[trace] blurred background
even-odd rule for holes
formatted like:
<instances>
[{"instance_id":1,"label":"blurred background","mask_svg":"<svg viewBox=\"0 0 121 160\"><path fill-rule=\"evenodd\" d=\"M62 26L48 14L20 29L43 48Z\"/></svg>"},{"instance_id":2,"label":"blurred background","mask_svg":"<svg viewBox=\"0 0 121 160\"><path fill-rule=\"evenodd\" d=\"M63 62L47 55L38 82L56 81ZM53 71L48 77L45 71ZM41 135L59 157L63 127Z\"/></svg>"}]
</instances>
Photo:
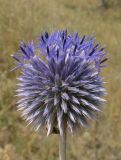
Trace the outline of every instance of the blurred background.
<instances>
[{"instance_id":1,"label":"blurred background","mask_svg":"<svg viewBox=\"0 0 121 160\"><path fill-rule=\"evenodd\" d=\"M90 129L86 129L79 134L74 136L68 135L68 144L67 148L68 160L121 160L121 0L0 0L0 160L58 160L58 135L52 135L47 139L45 133L35 133L30 127L26 127L26 122L22 120L19 113L16 108L16 102L15 91L17 82L16 77L21 73L17 72L9 72L15 66L10 55L18 51L18 46L21 40L27 41L32 40L36 41L38 34L48 31L50 32L54 30L63 29L67 28L70 32L74 32L78 31L81 37L84 34L89 35L94 34L97 39L106 49L109 59L107 66L103 71L103 75L107 83L106 87L108 94L106 97L107 101L106 107L104 109L104 113L98 118L98 122L93 122Z\"/></svg>"}]
</instances>

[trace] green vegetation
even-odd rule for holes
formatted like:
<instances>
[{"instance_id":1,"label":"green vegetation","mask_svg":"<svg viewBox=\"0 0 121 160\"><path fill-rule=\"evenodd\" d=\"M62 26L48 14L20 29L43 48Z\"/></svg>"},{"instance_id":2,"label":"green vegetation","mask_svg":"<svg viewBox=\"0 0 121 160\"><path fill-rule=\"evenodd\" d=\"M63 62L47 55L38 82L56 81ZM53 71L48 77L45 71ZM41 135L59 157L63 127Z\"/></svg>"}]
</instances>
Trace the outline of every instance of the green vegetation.
<instances>
[{"instance_id":1,"label":"green vegetation","mask_svg":"<svg viewBox=\"0 0 121 160\"><path fill-rule=\"evenodd\" d=\"M107 103L103 114L98 118L98 122L92 122L90 128L83 131L78 135L68 137L68 160L121 160L121 44L121 5L114 5L106 9L100 6L101 1L97 0L50 0L0 0L0 160L58 160L58 138L56 135L52 135L48 138L45 137L45 132L40 133L35 133L30 127L26 127L25 121L20 117L20 113L16 109L16 101L15 92L17 80L16 79L18 73L10 72L10 71L14 66L13 59L9 56L17 51L19 42L22 40L27 41L32 39L36 41L38 34L46 30L51 31L57 29L62 29L67 28L70 32L74 32L78 31L81 35L85 34L89 35L93 33L99 42L105 46L106 45L109 61L107 65L108 67L104 69L103 74L105 78L108 95L106 95Z\"/></svg>"},{"instance_id":2,"label":"green vegetation","mask_svg":"<svg viewBox=\"0 0 121 160\"><path fill-rule=\"evenodd\" d=\"M119 0L114 0L116 1L112 0L101 0L102 6L105 8L109 8L111 6L121 4L121 1Z\"/></svg>"}]
</instances>

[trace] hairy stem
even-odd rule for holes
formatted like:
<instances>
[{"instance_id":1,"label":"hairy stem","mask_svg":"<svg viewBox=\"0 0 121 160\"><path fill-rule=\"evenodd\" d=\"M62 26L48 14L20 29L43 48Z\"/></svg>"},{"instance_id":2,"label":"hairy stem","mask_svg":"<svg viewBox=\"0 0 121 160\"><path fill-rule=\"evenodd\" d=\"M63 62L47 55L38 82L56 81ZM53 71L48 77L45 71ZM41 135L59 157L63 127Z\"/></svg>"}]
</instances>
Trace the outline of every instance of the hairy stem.
<instances>
[{"instance_id":1,"label":"hairy stem","mask_svg":"<svg viewBox=\"0 0 121 160\"><path fill-rule=\"evenodd\" d=\"M61 135L59 134L60 141L59 142L59 154L60 160L66 160L66 124L64 124L65 126L64 125L64 130L63 135Z\"/></svg>"}]
</instances>

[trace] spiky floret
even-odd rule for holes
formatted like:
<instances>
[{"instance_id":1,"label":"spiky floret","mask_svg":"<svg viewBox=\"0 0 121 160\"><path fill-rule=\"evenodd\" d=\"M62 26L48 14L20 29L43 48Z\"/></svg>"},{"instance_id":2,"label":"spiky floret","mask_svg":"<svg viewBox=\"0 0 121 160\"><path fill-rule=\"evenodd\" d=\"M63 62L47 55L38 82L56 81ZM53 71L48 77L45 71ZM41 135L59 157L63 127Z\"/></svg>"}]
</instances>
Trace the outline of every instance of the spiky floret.
<instances>
[{"instance_id":1,"label":"spiky floret","mask_svg":"<svg viewBox=\"0 0 121 160\"><path fill-rule=\"evenodd\" d=\"M66 121L68 129L72 132L80 126L86 126L88 123L88 119L94 119L97 112L101 110L101 106L104 101L102 98L105 92L103 85L103 80L99 74L103 62L107 60L104 56L103 48L100 49L99 46L94 44L94 40L92 37L86 38L84 36L80 38L77 33L73 35L71 34L67 34L67 31L60 31L52 33L50 36L47 32L39 37L39 42L36 48L33 43L26 44L22 43L20 46L20 50L18 55L12 56L17 60L18 64L17 68L22 67L22 74L19 79L19 87L17 91L20 98L18 102L18 109L22 110L22 114L29 123L32 123L36 130L45 125L48 125L48 129L47 136L53 131L54 127L58 127L60 133L62 136L64 129L64 121ZM38 51L38 55L35 54L35 51ZM20 55L21 52L24 55Z\"/></svg>"}]
</instances>

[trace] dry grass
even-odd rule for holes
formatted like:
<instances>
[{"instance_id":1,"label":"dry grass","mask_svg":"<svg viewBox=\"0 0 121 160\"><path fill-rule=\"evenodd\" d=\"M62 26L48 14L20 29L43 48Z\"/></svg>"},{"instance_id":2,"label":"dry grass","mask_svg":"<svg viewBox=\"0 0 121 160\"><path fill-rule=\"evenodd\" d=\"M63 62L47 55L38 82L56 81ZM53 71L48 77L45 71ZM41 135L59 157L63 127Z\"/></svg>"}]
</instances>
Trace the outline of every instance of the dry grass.
<instances>
[{"instance_id":1,"label":"dry grass","mask_svg":"<svg viewBox=\"0 0 121 160\"><path fill-rule=\"evenodd\" d=\"M24 39L26 41L33 39L36 40L38 34L46 30L51 31L55 29L61 29L66 28L72 32L79 31L80 35L85 34L90 35L88 34L94 33L98 41L107 46L107 50L109 58L108 67L104 70L103 75L108 83L106 84L107 92L108 92L107 99L108 100L106 108L104 110L104 114L99 117L99 121L97 123L93 122L92 127L79 135L73 137L69 136L68 145L68 160L121 160L121 85L121 10L121 6L117 5L111 6L106 10L100 7L100 1L98 0L56 0L37 0L39 1L31 0L0 0L0 73L0 160L58 160L58 137L53 135L46 139L45 134L35 133L29 128L26 128L26 123L20 118L20 114L16 110L15 104L16 100L14 93L17 73L10 72L10 70L14 65L10 55L17 51L17 47L19 42Z\"/></svg>"}]
</instances>

